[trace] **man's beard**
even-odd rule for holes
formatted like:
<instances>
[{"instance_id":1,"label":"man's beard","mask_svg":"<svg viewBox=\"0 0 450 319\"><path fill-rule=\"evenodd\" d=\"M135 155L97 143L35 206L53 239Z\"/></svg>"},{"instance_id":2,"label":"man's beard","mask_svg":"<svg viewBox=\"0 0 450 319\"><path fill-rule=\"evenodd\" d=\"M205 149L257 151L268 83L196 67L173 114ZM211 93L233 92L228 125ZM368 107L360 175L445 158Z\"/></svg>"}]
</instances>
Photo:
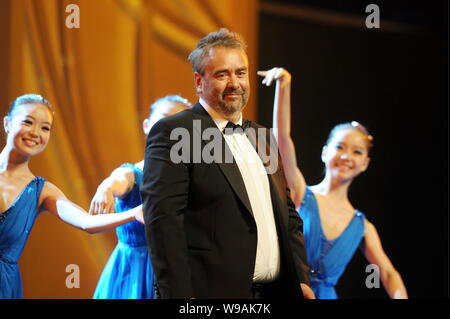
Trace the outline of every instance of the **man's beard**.
<instances>
[{"instance_id":1,"label":"man's beard","mask_svg":"<svg viewBox=\"0 0 450 319\"><path fill-rule=\"evenodd\" d=\"M227 114L232 114L236 112L240 111L244 108L248 101L248 95L247 91L241 90L237 90L239 91L228 91L224 92L220 97L219 95L218 104L222 111L223 112ZM228 94L239 94L240 98L236 101L231 102L227 102L224 100L224 96Z\"/></svg>"}]
</instances>

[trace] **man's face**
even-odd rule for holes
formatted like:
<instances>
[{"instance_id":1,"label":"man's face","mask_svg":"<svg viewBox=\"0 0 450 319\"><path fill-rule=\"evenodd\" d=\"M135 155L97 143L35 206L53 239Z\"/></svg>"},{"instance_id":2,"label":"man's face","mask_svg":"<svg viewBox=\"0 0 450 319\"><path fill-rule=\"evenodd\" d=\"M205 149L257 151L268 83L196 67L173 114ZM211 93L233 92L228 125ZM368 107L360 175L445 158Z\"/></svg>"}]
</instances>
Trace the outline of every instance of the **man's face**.
<instances>
[{"instance_id":1,"label":"man's face","mask_svg":"<svg viewBox=\"0 0 450 319\"><path fill-rule=\"evenodd\" d=\"M210 107L221 114L230 115L240 111L244 108L247 103L250 92L248 70L248 59L246 54L242 49L236 48L216 47L209 50L209 55L205 57L205 63L204 74L194 73L197 92L201 98L207 102Z\"/></svg>"}]
</instances>

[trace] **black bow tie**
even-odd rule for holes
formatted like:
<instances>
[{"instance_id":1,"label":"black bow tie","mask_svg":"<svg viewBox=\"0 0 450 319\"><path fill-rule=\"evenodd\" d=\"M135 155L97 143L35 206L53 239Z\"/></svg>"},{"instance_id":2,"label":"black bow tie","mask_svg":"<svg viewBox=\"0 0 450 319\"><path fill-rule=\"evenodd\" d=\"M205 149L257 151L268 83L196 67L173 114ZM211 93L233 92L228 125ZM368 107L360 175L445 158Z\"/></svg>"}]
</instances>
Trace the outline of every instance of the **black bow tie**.
<instances>
[{"instance_id":1,"label":"black bow tie","mask_svg":"<svg viewBox=\"0 0 450 319\"><path fill-rule=\"evenodd\" d=\"M242 125L232 123L231 121L228 122L223 131L223 133L227 134L231 134L243 131L244 133L245 129L246 129L250 127L250 121L247 121L243 120Z\"/></svg>"}]
</instances>

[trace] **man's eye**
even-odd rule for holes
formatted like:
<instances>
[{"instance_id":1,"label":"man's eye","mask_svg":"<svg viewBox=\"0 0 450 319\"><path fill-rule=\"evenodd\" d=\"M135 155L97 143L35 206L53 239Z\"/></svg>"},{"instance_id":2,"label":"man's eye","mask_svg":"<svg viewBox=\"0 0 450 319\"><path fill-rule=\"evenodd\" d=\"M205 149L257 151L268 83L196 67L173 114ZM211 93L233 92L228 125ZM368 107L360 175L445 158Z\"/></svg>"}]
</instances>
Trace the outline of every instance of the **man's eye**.
<instances>
[{"instance_id":1,"label":"man's eye","mask_svg":"<svg viewBox=\"0 0 450 319\"><path fill-rule=\"evenodd\" d=\"M354 153L360 155L364 154L363 153L363 151L359 150L355 150Z\"/></svg>"},{"instance_id":2,"label":"man's eye","mask_svg":"<svg viewBox=\"0 0 450 319\"><path fill-rule=\"evenodd\" d=\"M50 127L45 126L41 128L44 130L45 131L50 131Z\"/></svg>"}]
</instances>

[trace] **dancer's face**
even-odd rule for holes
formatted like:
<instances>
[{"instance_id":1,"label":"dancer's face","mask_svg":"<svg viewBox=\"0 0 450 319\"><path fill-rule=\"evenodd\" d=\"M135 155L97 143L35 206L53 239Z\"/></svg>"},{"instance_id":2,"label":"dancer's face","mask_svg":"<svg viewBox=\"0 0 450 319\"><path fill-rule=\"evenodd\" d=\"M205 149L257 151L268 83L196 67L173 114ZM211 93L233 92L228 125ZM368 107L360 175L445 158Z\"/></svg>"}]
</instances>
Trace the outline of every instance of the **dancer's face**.
<instances>
[{"instance_id":1,"label":"dancer's face","mask_svg":"<svg viewBox=\"0 0 450 319\"><path fill-rule=\"evenodd\" d=\"M248 69L248 59L246 53L241 49L237 48L215 47L210 50L209 55L205 57L206 61L203 75L195 72L195 81L198 94L216 111L227 116L233 114L242 110L247 103L249 97L250 91Z\"/></svg>"},{"instance_id":2,"label":"dancer's face","mask_svg":"<svg viewBox=\"0 0 450 319\"><path fill-rule=\"evenodd\" d=\"M30 104L24 104L17 106L12 115L4 118L4 125L7 136L7 145L13 149L26 156L33 156L38 154L43 151L48 143L50 137L50 133L52 125L53 117L47 106L39 103L34 103Z\"/></svg>"},{"instance_id":3,"label":"dancer's face","mask_svg":"<svg viewBox=\"0 0 450 319\"><path fill-rule=\"evenodd\" d=\"M327 174L331 174L332 177L344 180L351 180L367 169L370 160L368 153L367 137L358 130L349 128L351 129L343 129L335 133L331 140L329 142L324 148L322 154L322 159L326 166Z\"/></svg>"}]
</instances>

